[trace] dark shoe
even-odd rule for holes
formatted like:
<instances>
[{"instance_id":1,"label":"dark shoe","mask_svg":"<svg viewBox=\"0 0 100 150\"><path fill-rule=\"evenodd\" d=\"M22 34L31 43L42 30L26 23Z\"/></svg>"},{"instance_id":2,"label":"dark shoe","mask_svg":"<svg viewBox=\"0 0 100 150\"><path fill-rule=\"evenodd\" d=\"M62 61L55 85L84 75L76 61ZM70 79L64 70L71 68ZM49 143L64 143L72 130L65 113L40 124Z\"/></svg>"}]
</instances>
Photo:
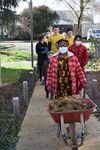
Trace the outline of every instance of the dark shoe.
<instances>
[{"instance_id":1,"label":"dark shoe","mask_svg":"<svg viewBox=\"0 0 100 150\"><path fill-rule=\"evenodd\" d=\"M51 89L50 94L50 99L53 100L53 93Z\"/></svg>"},{"instance_id":2,"label":"dark shoe","mask_svg":"<svg viewBox=\"0 0 100 150\"><path fill-rule=\"evenodd\" d=\"M41 81L41 85L45 85L45 81Z\"/></svg>"}]
</instances>

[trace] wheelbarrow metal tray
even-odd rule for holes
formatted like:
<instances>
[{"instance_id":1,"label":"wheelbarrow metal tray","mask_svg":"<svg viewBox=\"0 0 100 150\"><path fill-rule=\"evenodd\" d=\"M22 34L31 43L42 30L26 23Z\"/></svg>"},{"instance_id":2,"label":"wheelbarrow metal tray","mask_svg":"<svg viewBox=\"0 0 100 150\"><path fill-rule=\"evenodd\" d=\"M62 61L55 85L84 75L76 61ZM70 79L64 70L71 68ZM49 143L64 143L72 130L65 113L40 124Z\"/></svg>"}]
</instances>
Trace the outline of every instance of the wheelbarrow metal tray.
<instances>
[{"instance_id":1,"label":"wheelbarrow metal tray","mask_svg":"<svg viewBox=\"0 0 100 150\"><path fill-rule=\"evenodd\" d=\"M66 112L55 112L51 111L49 107L49 110L48 110L53 119L56 123L60 123L60 116L63 115L64 119L64 123L69 123L80 122L80 114L83 113L84 119L84 121L87 121L90 117L90 116L92 113L94 108L96 108L96 104L93 103L90 99L82 98L82 102L83 101L88 104L91 104L92 107L89 109L78 110L74 110Z\"/></svg>"}]
</instances>

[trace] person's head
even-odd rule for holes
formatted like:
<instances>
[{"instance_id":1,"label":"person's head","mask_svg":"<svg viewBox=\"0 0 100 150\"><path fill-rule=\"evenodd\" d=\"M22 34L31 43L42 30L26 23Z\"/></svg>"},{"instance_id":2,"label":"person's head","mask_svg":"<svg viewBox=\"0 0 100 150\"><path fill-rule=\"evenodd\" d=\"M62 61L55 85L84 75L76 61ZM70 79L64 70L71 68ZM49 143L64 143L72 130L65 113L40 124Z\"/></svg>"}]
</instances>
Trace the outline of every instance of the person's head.
<instances>
[{"instance_id":1,"label":"person's head","mask_svg":"<svg viewBox=\"0 0 100 150\"><path fill-rule=\"evenodd\" d=\"M73 34L73 30L69 28L69 29L66 30L66 33L68 37L71 37Z\"/></svg>"},{"instance_id":2,"label":"person's head","mask_svg":"<svg viewBox=\"0 0 100 150\"><path fill-rule=\"evenodd\" d=\"M76 35L74 39L74 41L75 45L79 45L82 44L82 36L80 35Z\"/></svg>"},{"instance_id":3,"label":"person's head","mask_svg":"<svg viewBox=\"0 0 100 150\"><path fill-rule=\"evenodd\" d=\"M58 34L59 32L59 28L56 24L55 26L53 26L52 30L54 34Z\"/></svg>"},{"instance_id":4,"label":"person's head","mask_svg":"<svg viewBox=\"0 0 100 150\"><path fill-rule=\"evenodd\" d=\"M67 41L69 40L61 39L60 40L56 42L56 44L60 54L64 54L67 53L68 49L69 42Z\"/></svg>"},{"instance_id":5,"label":"person's head","mask_svg":"<svg viewBox=\"0 0 100 150\"><path fill-rule=\"evenodd\" d=\"M50 31L49 30L44 34L45 38L48 38L50 35Z\"/></svg>"},{"instance_id":6,"label":"person's head","mask_svg":"<svg viewBox=\"0 0 100 150\"><path fill-rule=\"evenodd\" d=\"M48 59L51 59L52 55L53 57L53 53L54 52L50 51L47 53Z\"/></svg>"},{"instance_id":7,"label":"person's head","mask_svg":"<svg viewBox=\"0 0 100 150\"><path fill-rule=\"evenodd\" d=\"M63 32L62 34L65 38L66 36L66 32Z\"/></svg>"},{"instance_id":8,"label":"person's head","mask_svg":"<svg viewBox=\"0 0 100 150\"><path fill-rule=\"evenodd\" d=\"M40 36L38 40L39 42L44 43L45 39L45 38L44 34Z\"/></svg>"}]
</instances>

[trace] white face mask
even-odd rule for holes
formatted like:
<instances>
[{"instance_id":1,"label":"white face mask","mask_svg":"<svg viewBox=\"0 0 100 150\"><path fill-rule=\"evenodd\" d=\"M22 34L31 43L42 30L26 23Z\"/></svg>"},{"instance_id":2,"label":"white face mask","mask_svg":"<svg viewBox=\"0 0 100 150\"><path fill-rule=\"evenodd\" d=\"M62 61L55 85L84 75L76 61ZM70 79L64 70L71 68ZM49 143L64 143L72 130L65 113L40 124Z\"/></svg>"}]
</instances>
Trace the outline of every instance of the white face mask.
<instances>
[{"instance_id":1,"label":"white face mask","mask_svg":"<svg viewBox=\"0 0 100 150\"><path fill-rule=\"evenodd\" d=\"M66 47L59 47L59 52L62 54L66 53L68 50L68 48Z\"/></svg>"},{"instance_id":2,"label":"white face mask","mask_svg":"<svg viewBox=\"0 0 100 150\"><path fill-rule=\"evenodd\" d=\"M78 45L82 44L82 41L75 41L75 44Z\"/></svg>"}]
</instances>

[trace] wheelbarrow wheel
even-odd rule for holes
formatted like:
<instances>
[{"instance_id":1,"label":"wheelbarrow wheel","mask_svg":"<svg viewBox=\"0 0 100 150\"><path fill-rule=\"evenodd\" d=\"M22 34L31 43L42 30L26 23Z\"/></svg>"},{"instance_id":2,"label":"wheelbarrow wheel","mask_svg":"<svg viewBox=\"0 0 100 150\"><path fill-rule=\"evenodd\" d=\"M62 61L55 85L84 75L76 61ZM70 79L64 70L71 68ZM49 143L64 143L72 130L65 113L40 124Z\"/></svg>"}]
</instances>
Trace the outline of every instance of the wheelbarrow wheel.
<instances>
[{"instance_id":1,"label":"wheelbarrow wheel","mask_svg":"<svg viewBox=\"0 0 100 150\"><path fill-rule=\"evenodd\" d=\"M61 125L59 124L57 128L57 137L60 137L61 129Z\"/></svg>"},{"instance_id":2,"label":"wheelbarrow wheel","mask_svg":"<svg viewBox=\"0 0 100 150\"><path fill-rule=\"evenodd\" d=\"M72 150L78 150L78 148L72 148Z\"/></svg>"},{"instance_id":3,"label":"wheelbarrow wheel","mask_svg":"<svg viewBox=\"0 0 100 150\"><path fill-rule=\"evenodd\" d=\"M72 150L78 150L78 147L74 147L76 148L72 148Z\"/></svg>"},{"instance_id":4,"label":"wheelbarrow wheel","mask_svg":"<svg viewBox=\"0 0 100 150\"><path fill-rule=\"evenodd\" d=\"M70 136L71 140L72 150L78 150L78 144L76 132L75 127L75 123L71 123L69 124Z\"/></svg>"}]
</instances>

